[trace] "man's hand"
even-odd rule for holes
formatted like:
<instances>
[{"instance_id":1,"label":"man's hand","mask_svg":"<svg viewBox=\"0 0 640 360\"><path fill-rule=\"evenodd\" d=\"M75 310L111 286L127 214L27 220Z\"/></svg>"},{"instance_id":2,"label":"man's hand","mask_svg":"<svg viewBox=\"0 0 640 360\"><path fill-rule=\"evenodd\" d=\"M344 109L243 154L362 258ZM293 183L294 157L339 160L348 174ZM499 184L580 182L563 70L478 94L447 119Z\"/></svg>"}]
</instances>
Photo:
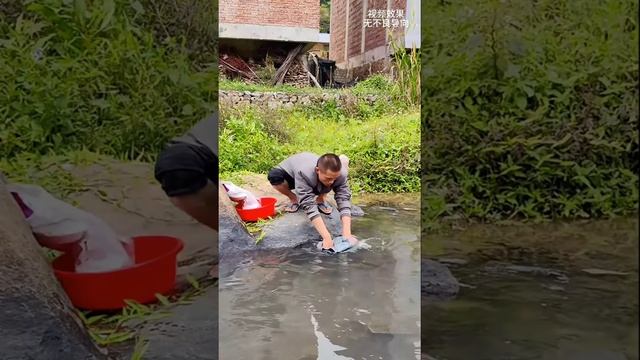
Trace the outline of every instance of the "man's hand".
<instances>
[{"instance_id":1,"label":"man's hand","mask_svg":"<svg viewBox=\"0 0 640 360\"><path fill-rule=\"evenodd\" d=\"M349 241L352 246L357 244L358 243L358 239L354 236L351 233L351 217L349 216L343 216L341 220L342 220L343 231L342 232L342 236Z\"/></svg>"},{"instance_id":2,"label":"man's hand","mask_svg":"<svg viewBox=\"0 0 640 360\"><path fill-rule=\"evenodd\" d=\"M320 216L318 216L312 220L312 223L320 235L322 239L322 245L323 249L328 249L333 247L333 242L332 237L330 233L326 227L323 220Z\"/></svg>"},{"instance_id":3,"label":"man's hand","mask_svg":"<svg viewBox=\"0 0 640 360\"><path fill-rule=\"evenodd\" d=\"M343 235L344 238L349 241L349 242L352 246L356 245L359 241L354 235Z\"/></svg>"}]
</instances>

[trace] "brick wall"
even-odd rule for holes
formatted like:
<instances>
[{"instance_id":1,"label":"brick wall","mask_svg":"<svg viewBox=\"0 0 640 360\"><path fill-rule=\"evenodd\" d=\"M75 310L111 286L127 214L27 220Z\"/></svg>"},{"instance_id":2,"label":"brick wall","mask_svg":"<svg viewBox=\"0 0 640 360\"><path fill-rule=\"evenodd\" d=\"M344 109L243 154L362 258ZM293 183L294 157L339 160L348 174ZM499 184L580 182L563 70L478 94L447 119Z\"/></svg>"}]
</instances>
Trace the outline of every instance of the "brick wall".
<instances>
[{"instance_id":1,"label":"brick wall","mask_svg":"<svg viewBox=\"0 0 640 360\"><path fill-rule=\"evenodd\" d=\"M338 63L342 63L346 61L344 53L346 45L349 59L371 50L387 45L387 34L393 28L377 27L364 27L364 22L369 10L387 10L389 4L389 10L397 10L402 9L406 13L407 0L391 0L390 5L387 0L333 0L331 4L331 28L330 51L330 58ZM347 1L349 2L348 14L349 18L348 24L344 21L347 14ZM404 33L404 29L399 27L395 32L400 35ZM362 48L362 36L364 36L364 52ZM345 45L345 33L347 38L347 42Z\"/></svg>"},{"instance_id":2,"label":"brick wall","mask_svg":"<svg viewBox=\"0 0 640 360\"><path fill-rule=\"evenodd\" d=\"M386 46L386 35L387 29L383 27L370 27L365 29L365 52L376 48L382 46ZM369 0L368 3L367 11L372 10L387 10L387 0Z\"/></svg>"},{"instance_id":3,"label":"brick wall","mask_svg":"<svg viewBox=\"0 0 640 360\"><path fill-rule=\"evenodd\" d=\"M315 29L319 30L320 12L320 2L317 0L227 0L219 2L219 22L224 23L262 25L298 27Z\"/></svg>"},{"instance_id":4,"label":"brick wall","mask_svg":"<svg viewBox=\"0 0 640 360\"><path fill-rule=\"evenodd\" d=\"M345 30L346 4L347 0L332 0L330 11L330 47L329 51L330 55L330 59L334 60L339 63L346 60L344 56L345 43Z\"/></svg>"},{"instance_id":5,"label":"brick wall","mask_svg":"<svg viewBox=\"0 0 640 360\"><path fill-rule=\"evenodd\" d=\"M409 20L409 16L407 14L407 0L392 0L391 3L391 9L403 9L405 14L405 15L404 19ZM392 36L400 41L401 45L404 41L404 33L406 29L402 27L398 27L392 31L393 35Z\"/></svg>"},{"instance_id":6,"label":"brick wall","mask_svg":"<svg viewBox=\"0 0 640 360\"><path fill-rule=\"evenodd\" d=\"M363 0L350 0L348 27L348 39L347 48L348 46L347 54L349 58L359 55L361 52L361 42L363 30L364 17L363 16Z\"/></svg>"},{"instance_id":7,"label":"brick wall","mask_svg":"<svg viewBox=\"0 0 640 360\"><path fill-rule=\"evenodd\" d=\"M376 73L385 72L389 71L390 62L386 59L381 59L359 66L355 67L350 70L350 76L348 79L348 81L357 79L360 81Z\"/></svg>"}]
</instances>

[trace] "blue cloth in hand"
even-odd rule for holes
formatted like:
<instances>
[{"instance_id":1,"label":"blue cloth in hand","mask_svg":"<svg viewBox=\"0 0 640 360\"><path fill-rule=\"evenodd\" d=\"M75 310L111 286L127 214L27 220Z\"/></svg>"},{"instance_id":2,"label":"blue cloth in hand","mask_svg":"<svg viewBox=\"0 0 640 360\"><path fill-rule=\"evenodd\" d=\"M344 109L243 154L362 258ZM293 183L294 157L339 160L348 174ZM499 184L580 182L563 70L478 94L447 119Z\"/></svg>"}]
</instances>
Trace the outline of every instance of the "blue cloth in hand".
<instances>
[{"instance_id":1,"label":"blue cloth in hand","mask_svg":"<svg viewBox=\"0 0 640 360\"><path fill-rule=\"evenodd\" d=\"M353 246L352 245L347 239L342 236L339 236L333 239L334 245L332 249L337 253L339 253L347 250L351 248Z\"/></svg>"}]
</instances>

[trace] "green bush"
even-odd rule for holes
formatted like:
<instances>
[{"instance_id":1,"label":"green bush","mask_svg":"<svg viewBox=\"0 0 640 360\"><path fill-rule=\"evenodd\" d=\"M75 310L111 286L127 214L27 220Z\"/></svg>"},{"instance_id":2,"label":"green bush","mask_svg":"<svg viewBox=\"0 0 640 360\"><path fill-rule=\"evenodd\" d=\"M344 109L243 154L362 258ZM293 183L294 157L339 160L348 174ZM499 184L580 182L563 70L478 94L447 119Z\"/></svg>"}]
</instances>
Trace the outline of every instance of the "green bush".
<instances>
[{"instance_id":1,"label":"green bush","mask_svg":"<svg viewBox=\"0 0 640 360\"><path fill-rule=\"evenodd\" d=\"M311 109L301 107L291 110L266 110L249 107L242 109L226 109L221 112L220 165L223 178L230 178L234 172L247 171L265 173L272 167L289 156L299 152L308 151L320 154L331 152L338 154L345 154L350 157L351 186L354 191L377 192L418 192L420 185L419 117L417 112L398 114L391 113L386 115L359 120L350 118L338 119L332 116L322 116L320 107ZM324 111L331 112L334 108L328 107Z\"/></svg>"},{"instance_id":2,"label":"green bush","mask_svg":"<svg viewBox=\"0 0 640 360\"><path fill-rule=\"evenodd\" d=\"M353 92L360 94L379 93L383 92L387 92L392 85L387 76L380 74L375 74L357 83L353 88Z\"/></svg>"},{"instance_id":3,"label":"green bush","mask_svg":"<svg viewBox=\"0 0 640 360\"><path fill-rule=\"evenodd\" d=\"M171 38L164 44L157 43L152 32L143 27L144 20L135 1L75 1L50 0L29 3L15 21L5 16L0 18L0 150L0 157L11 158L24 151L41 154L81 149L85 149L121 157L151 160L169 138L183 132L199 119L216 109L217 70L213 67L207 71L197 72L178 38Z\"/></svg>"},{"instance_id":4,"label":"green bush","mask_svg":"<svg viewBox=\"0 0 640 360\"><path fill-rule=\"evenodd\" d=\"M507 2L484 0L475 2L453 1L430 1L423 5L422 83L423 87L423 192L428 200L423 203L433 217L458 213L482 219L584 217L616 215L637 211L639 158L638 147L638 52L637 3L629 0L595 1L548 0Z\"/></svg>"},{"instance_id":5,"label":"green bush","mask_svg":"<svg viewBox=\"0 0 640 360\"><path fill-rule=\"evenodd\" d=\"M220 168L221 173L245 171L266 173L275 164L273 160L283 156L283 149L276 136L269 134L266 130L265 124L260 121L260 112L253 109L248 109L244 112L228 113L228 116L222 116L222 127L219 134Z\"/></svg>"}]
</instances>

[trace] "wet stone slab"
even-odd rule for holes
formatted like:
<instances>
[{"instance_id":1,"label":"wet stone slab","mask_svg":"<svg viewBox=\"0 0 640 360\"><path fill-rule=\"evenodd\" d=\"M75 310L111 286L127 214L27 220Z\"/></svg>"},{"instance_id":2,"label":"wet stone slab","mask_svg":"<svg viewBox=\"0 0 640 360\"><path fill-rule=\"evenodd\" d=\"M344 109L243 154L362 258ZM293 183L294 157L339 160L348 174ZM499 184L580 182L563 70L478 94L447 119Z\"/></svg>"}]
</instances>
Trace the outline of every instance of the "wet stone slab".
<instances>
[{"instance_id":1,"label":"wet stone slab","mask_svg":"<svg viewBox=\"0 0 640 360\"><path fill-rule=\"evenodd\" d=\"M149 346L145 354L145 358L157 360L218 360L218 286L211 286L204 294L199 296L192 304L179 306L171 309L172 315L166 318L147 323L140 332L143 337L149 341Z\"/></svg>"}]
</instances>

